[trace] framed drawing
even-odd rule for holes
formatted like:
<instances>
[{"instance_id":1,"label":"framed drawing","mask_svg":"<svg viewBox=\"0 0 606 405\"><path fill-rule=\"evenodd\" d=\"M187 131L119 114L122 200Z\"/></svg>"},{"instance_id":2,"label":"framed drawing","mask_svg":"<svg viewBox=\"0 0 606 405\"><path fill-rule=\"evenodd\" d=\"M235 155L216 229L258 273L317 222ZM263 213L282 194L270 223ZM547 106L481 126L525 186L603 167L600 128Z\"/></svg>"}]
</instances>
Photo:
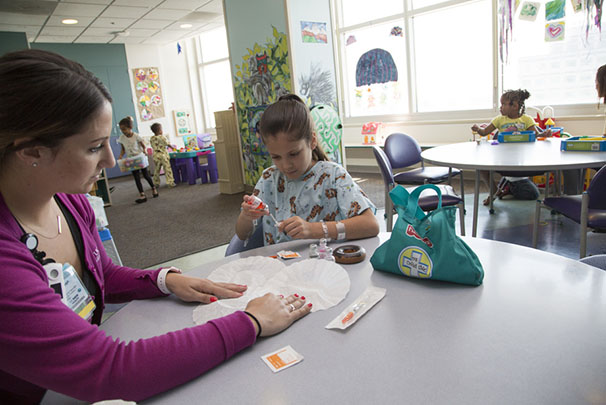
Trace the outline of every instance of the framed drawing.
<instances>
[{"instance_id":1,"label":"framed drawing","mask_svg":"<svg viewBox=\"0 0 606 405\"><path fill-rule=\"evenodd\" d=\"M177 110L173 110L173 114L175 126L175 132L177 136L189 135L194 133L193 127L192 116L191 111L187 109L181 109Z\"/></svg>"}]
</instances>

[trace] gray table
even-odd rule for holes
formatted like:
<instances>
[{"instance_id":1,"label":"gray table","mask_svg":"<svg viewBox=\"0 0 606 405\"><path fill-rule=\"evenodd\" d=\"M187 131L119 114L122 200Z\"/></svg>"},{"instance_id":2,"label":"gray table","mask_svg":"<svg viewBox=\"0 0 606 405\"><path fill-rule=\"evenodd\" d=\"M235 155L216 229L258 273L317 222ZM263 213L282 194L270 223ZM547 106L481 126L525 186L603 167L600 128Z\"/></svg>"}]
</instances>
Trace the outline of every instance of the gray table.
<instances>
[{"instance_id":1,"label":"gray table","mask_svg":"<svg viewBox=\"0 0 606 405\"><path fill-rule=\"evenodd\" d=\"M606 152L572 152L560 151L560 138L549 138L545 141L492 144L486 141L478 142L466 142L440 146L423 151L421 155L425 162L441 166L453 167L461 169L472 169L476 171L475 184L472 236L476 237L479 199L480 170L493 171L550 171L596 167L606 164Z\"/></svg>"},{"instance_id":2,"label":"gray table","mask_svg":"<svg viewBox=\"0 0 606 405\"><path fill-rule=\"evenodd\" d=\"M150 399L145 403L166 404L221 403L238 404L268 404L451 403L513 404L606 402L606 272L561 256L511 244L476 238L463 238L480 257L486 273L483 285L478 287L409 279L373 270L368 261L346 267L351 279L351 291L344 301L331 309L310 314L279 335L262 339L227 362L193 381ZM197 305L182 303L173 298L131 302L101 326L108 334L128 341L153 336L192 325L192 311ZM325 330L325 326L369 285L387 288L386 297L347 331ZM289 344L306 358L301 363L274 375L259 357ZM306 257L308 241L298 241L248 252L240 256L268 255L284 248L298 251ZM379 237L356 242L371 252L390 235L383 232ZM193 270L191 274L206 276L216 267L239 256L234 256Z\"/></svg>"}]
</instances>

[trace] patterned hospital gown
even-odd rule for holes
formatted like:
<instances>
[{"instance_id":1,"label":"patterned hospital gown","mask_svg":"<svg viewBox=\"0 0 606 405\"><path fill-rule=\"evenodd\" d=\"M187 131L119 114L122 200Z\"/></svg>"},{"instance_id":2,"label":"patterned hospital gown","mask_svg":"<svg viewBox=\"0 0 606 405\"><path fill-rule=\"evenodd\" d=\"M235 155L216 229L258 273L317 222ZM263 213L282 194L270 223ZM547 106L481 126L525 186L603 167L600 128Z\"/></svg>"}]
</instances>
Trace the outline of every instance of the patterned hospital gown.
<instances>
[{"instance_id":1,"label":"patterned hospital gown","mask_svg":"<svg viewBox=\"0 0 606 405\"><path fill-rule=\"evenodd\" d=\"M154 185L159 186L160 184L160 173L163 167L166 178L166 183L172 186L175 185L172 169L170 163L170 156L167 150L168 145L169 145L167 140L163 135L159 134L160 135L154 135L149 139L153 150L153 158L155 169L153 176L153 181Z\"/></svg>"},{"instance_id":2,"label":"patterned hospital gown","mask_svg":"<svg viewBox=\"0 0 606 405\"><path fill-rule=\"evenodd\" d=\"M273 165L264 171L252 193L257 196L268 205L269 212L273 214L278 222L294 216L298 216L309 222L334 221L350 218L360 214L369 208L376 213L376 208L343 167L335 163L326 161L319 161L307 172L298 179L290 180ZM289 236L279 232L272 219L268 215L260 218L263 228L264 244L266 245L293 240Z\"/></svg>"}]
</instances>

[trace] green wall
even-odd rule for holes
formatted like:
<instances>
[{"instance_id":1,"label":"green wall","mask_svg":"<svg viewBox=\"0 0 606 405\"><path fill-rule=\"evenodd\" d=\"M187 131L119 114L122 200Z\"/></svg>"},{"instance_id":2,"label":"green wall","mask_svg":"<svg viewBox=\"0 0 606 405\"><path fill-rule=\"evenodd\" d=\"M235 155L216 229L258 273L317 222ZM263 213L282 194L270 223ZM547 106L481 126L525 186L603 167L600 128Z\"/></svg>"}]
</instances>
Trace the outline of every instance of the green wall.
<instances>
[{"instance_id":1,"label":"green wall","mask_svg":"<svg viewBox=\"0 0 606 405\"><path fill-rule=\"evenodd\" d=\"M8 32L0 31L0 55L3 55L8 52L20 50L29 48L26 34L21 32Z\"/></svg>"}]
</instances>

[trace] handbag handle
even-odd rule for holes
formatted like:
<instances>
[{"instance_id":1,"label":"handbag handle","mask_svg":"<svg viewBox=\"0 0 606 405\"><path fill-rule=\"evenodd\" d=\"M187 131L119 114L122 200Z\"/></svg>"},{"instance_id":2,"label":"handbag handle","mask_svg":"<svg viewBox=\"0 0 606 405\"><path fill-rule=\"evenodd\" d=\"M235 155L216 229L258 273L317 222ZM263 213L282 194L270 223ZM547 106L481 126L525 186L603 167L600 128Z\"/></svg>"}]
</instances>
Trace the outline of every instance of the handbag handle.
<instances>
[{"instance_id":1,"label":"handbag handle","mask_svg":"<svg viewBox=\"0 0 606 405\"><path fill-rule=\"evenodd\" d=\"M402 186L397 186L391 190L389 194L396 208L396 209L401 208L403 212L401 213L405 216L407 220L411 221L414 219L422 220L426 215L424 211L418 206L418 200L421 193L427 189L433 189L438 194L438 209L442 207L442 197L440 188L432 184L426 184L418 187L410 193Z\"/></svg>"}]
</instances>

